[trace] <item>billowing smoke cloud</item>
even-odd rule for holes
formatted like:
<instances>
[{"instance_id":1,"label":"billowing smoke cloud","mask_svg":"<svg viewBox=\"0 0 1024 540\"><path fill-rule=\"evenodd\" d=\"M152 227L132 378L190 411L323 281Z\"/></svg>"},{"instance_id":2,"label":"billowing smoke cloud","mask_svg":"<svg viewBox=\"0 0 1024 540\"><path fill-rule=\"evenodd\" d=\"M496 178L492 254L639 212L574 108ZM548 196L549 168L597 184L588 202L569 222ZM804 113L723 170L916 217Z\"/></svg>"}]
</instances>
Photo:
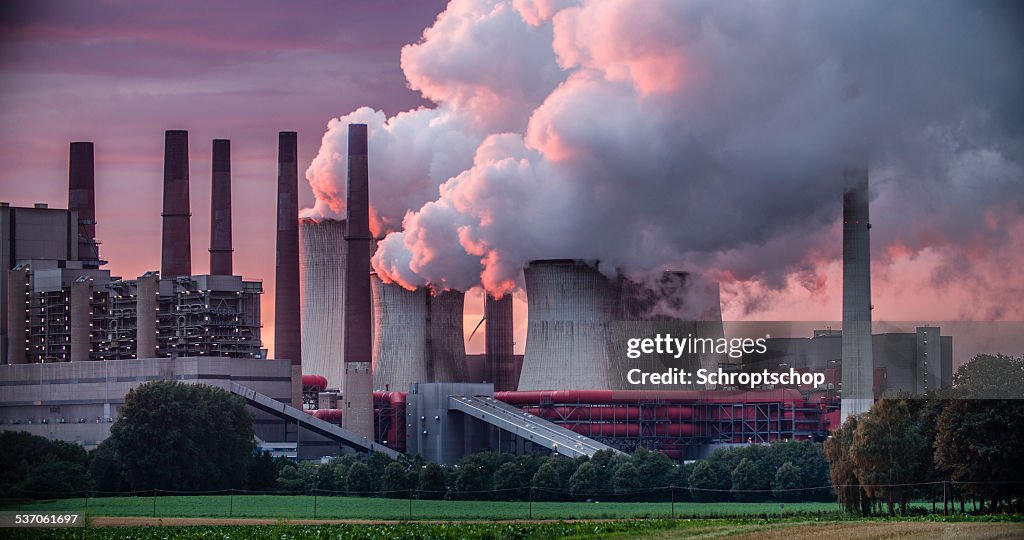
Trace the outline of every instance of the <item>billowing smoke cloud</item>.
<instances>
[{"instance_id":1,"label":"billowing smoke cloud","mask_svg":"<svg viewBox=\"0 0 1024 540\"><path fill-rule=\"evenodd\" d=\"M495 293L515 287L522 266L537 258L599 258L604 269L638 273L666 267L705 268L727 284L742 282L752 308L793 282L810 291L823 287L822 266L839 257L837 234L843 166L870 166L874 194L872 243L881 260L892 259L894 245L913 253L928 249L953 255L969 244L994 249L1020 221L1024 197L1022 73L1024 44L1013 4L844 2L754 3L605 0L574 2L517 0L512 2L455 1L418 43L403 50L403 67L412 86L440 105L387 119L378 113L371 126L373 205L390 226L407 209L400 228L383 239L372 263L380 275L410 287L428 283L462 289L481 283ZM343 183L341 128L363 110L333 122L308 176L322 202ZM419 130L396 128L399 124L432 115ZM437 143L443 137L459 140L460 146ZM381 131L393 138L377 145ZM409 140L423 141L417 154Z\"/></svg>"}]
</instances>

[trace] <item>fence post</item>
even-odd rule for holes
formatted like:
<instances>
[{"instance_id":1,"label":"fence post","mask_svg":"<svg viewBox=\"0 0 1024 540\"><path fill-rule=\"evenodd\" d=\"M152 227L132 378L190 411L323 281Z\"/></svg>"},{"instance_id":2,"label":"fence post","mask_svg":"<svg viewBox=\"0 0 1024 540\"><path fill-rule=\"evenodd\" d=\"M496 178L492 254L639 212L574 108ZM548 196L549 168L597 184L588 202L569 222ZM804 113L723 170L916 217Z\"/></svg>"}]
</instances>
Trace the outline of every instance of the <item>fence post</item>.
<instances>
[{"instance_id":1,"label":"fence post","mask_svg":"<svg viewBox=\"0 0 1024 540\"><path fill-rule=\"evenodd\" d=\"M229 489L229 517L233 517L233 496L234 488Z\"/></svg>"},{"instance_id":2,"label":"fence post","mask_svg":"<svg viewBox=\"0 0 1024 540\"><path fill-rule=\"evenodd\" d=\"M944 479L943 482L943 498L944 516L948 515L947 502L947 483Z\"/></svg>"},{"instance_id":3,"label":"fence post","mask_svg":"<svg viewBox=\"0 0 1024 540\"><path fill-rule=\"evenodd\" d=\"M409 519L412 520L413 506L413 490L410 488L408 491L408 500L409 506L408 504L409 514Z\"/></svg>"},{"instance_id":4,"label":"fence post","mask_svg":"<svg viewBox=\"0 0 1024 540\"><path fill-rule=\"evenodd\" d=\"M86 510L88 508L89 500L89 493L87 490L85 493L85 506Z\"/></svg>"},{"instance_id":5,"label":"fence post","mask_svg":"<svg viewBox=\"0 0 1024 540\"><path fill-rule=\"evenodd\" d=\"M156 517L156 492L157 492L156 488L153 489L152 504L152 517Z\"/></svg>"},{"instance_id":6,"label":"fence post","mask_svg":"<svg viewBox=\"0 0 1024 540\"><path fill-rule=\"evenodd\" d=\"M533 488L531 487L529 494L529 519L533 520L532 519L532 513L533 493Z\"/></svg>"},{"instance_id":7,"label":"fence post","mask_svg":"<svg viewBox=\"0 0 1024 540\"><path fill-rule=\"evenodd\" d=\"M314 505L313 518L316 519L317 517L317 489L313 487L313 499Z\"/></svg>"},{"instance_id":8,"label":"fence post","mask_svg":"<svg viewBox=\"0 0 1024 540\"><path fill-rule=\"evenodd\" d=\"M674 520L675 516L675 486L673 483L671 486L671 516Z\"/></svg>"}]
</instances>

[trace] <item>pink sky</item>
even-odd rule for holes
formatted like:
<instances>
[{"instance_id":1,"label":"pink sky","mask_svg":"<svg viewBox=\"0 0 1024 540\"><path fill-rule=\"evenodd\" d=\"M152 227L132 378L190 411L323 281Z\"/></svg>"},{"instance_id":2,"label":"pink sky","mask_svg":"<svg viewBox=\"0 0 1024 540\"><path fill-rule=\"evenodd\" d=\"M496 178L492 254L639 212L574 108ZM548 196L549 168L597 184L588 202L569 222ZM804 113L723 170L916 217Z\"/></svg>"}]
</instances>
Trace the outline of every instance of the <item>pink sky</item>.
<instances>
[{"instance_id":1,"label":"pink sky","mask_svg":"<svg viewBox=\"0 0 1024 540\"><path fill-rule=\"evenodd\" d=\"M232 139L235 269L248 279L263 280L263 342L273 352L274 223L277 131L299 131L300 175L317 156L328 120L366 106L390 115L435 104L410 88L399 56L403 45L418 42L445 6L443 1L307 2L294 6L268 1L228 4L145 2L13 2L0 10L0 192L0 199L22 207L43 201L55 207L66 206L68 142L82 140L95 141L98 233L102 254L113 274L129 278L159 267L163 131L183 128L190 132L193 272L202 273L208 269L210 146L212 138ZM873 178L873 298L875 320L1023 320L1024 309L1017 300L1024 292L1024 220L1021 216L1021 190L988 193L965 172L950 192L922 193L910 200L899 179L882 172ZM839 192L833 208L795 233L689 261L715 271L722 282L724 317L735 320L838 320L841 308ZM614 13L625 4L608 2L608 13L593 9L571 27L574 42L555 41L560 63L603 72L608 81L635 83L647 104L711 75L699 65L666 53L632 57L644 47L591 48L596 30L643 40L633 25L657 26L662 17L652 8L641 19L625 20ZM488 132L525 129L515 121L533 108L530 94L509 105L508 97L482 86L452 84L463 75L439 38L406 66L422 92L433 100L468 103ZM467 294L466 336L479 323L483 296L476 289ZM576 104L551 100L543 112L552 117L550 134L557 130L559 115ZM525 303L517 296L517 352L525 348ZM955 164L969 173L991 162L981 150L976 161ZM309 185L300 180L300 207L315 203ZM669 26L651 33L671 45L679 34ZM549 17L540 1L532 25L539 26ZM483 350L482 331L467 345L470 353ZM964 193L983 193L976 204L960 204ZM451 33L461 38L473 37L471 24ZM766 277L759 270L769 266L789 270ZM554 27L567 29L567 18L559 18ZM511 121L497 113L507 107ZM571 94L572 83L558 89Z\"/></svg>"}]
</instances>

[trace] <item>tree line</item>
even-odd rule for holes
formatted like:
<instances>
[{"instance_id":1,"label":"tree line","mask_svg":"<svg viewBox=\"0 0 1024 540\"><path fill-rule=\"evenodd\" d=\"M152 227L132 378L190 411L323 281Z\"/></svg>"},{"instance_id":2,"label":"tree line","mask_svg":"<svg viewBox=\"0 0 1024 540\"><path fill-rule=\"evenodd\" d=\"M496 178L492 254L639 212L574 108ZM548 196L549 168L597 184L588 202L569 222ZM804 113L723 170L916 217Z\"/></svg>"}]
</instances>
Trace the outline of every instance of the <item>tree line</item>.
<instances>
[{"instance_id":1,"label":"tree line","mask_svg":"<svg viewBox=\"0 0 1024 540\"><path fill-rule=\"evenodd\" d=\"M521 456L492 452L470 454L451 466L424 462L421 458L404 456L394 460L382 454L372 454L365 460L356 455L347 455L324 464L312 462L282 463L276 486L285 491L330 493L357 496L376 496L489 500L587 500L648 501L686 500L705 501L830 500L832 495L828 485L828 467L820 444L809 441L779 441L769 445L717 449L706 460L681 464L656 451L640 448L630 455L601 450L591 458L582 457L573 459L560 455L533 454Z\"/></svg>"},{"instance_id":2,"label":"tree line","mask_svg":"<svg viewBox=\"0 0 1024 540\"><path fill-rule=\"evenodd\" d=\"M1018 399L1024 387L1024 359L997 354L977 356L956 371L952 390L930 393L922 398L900 397L881 399L865 414L850 418L825 441L825 452L838 502L848 511L864 515L875 513L906 513L908 500L917 496L930 497L933 508L941 501L945 513L956 503L964 513L968 500L978 512L1024 511L1024 400Z\"/></svg>"}]
</instances>

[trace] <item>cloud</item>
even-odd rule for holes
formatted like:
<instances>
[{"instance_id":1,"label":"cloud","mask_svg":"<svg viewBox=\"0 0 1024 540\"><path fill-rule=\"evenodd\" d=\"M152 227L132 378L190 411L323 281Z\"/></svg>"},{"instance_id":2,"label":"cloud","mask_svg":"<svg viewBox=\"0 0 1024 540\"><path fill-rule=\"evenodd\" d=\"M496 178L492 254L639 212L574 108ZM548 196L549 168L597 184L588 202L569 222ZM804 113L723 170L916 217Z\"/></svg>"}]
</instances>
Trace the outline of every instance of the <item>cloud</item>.
<instances>
[{"instance_id":1,"label":"cloud","mask_svg":"<svg viewBox=\"0 0 1024 540\"><path fill-rule=\"evenodd\" d=\"M465 170L431 176L426 156L414 159L418 186L441 184L434 198L411 205L427 188L387 210L390 220L407 204L401 229L384 239L373 263L379 273L409 286L432 283L464 289L480 282L494 293L514 288L522 265L535 258L601 259L603 268L638 273L675 266L699 267L767 298L794 285L816 294L826 286L822 265L838 257L837 234L844 166L868 164L872 173L874 246L883 261L890 245L917 251L940 246L998 245L1004 233L989 226L994 207L1018 217L1024 201L1024 147L1020 125L1005 118L1020 113L1022 38L1005 21L1004 4L841 2L774 4L612 0L597 2L454 2L417 44L403 51L403 67L412 87L440 105L423 111L463 120L454 127L479 145L470 164L461 153ZM383 197L401 193L402 179L371 174ZM404 155L371 143L371 150L396 161ZM768 304L751 301L754 311Z\"/></svg>"}]
</instances>

